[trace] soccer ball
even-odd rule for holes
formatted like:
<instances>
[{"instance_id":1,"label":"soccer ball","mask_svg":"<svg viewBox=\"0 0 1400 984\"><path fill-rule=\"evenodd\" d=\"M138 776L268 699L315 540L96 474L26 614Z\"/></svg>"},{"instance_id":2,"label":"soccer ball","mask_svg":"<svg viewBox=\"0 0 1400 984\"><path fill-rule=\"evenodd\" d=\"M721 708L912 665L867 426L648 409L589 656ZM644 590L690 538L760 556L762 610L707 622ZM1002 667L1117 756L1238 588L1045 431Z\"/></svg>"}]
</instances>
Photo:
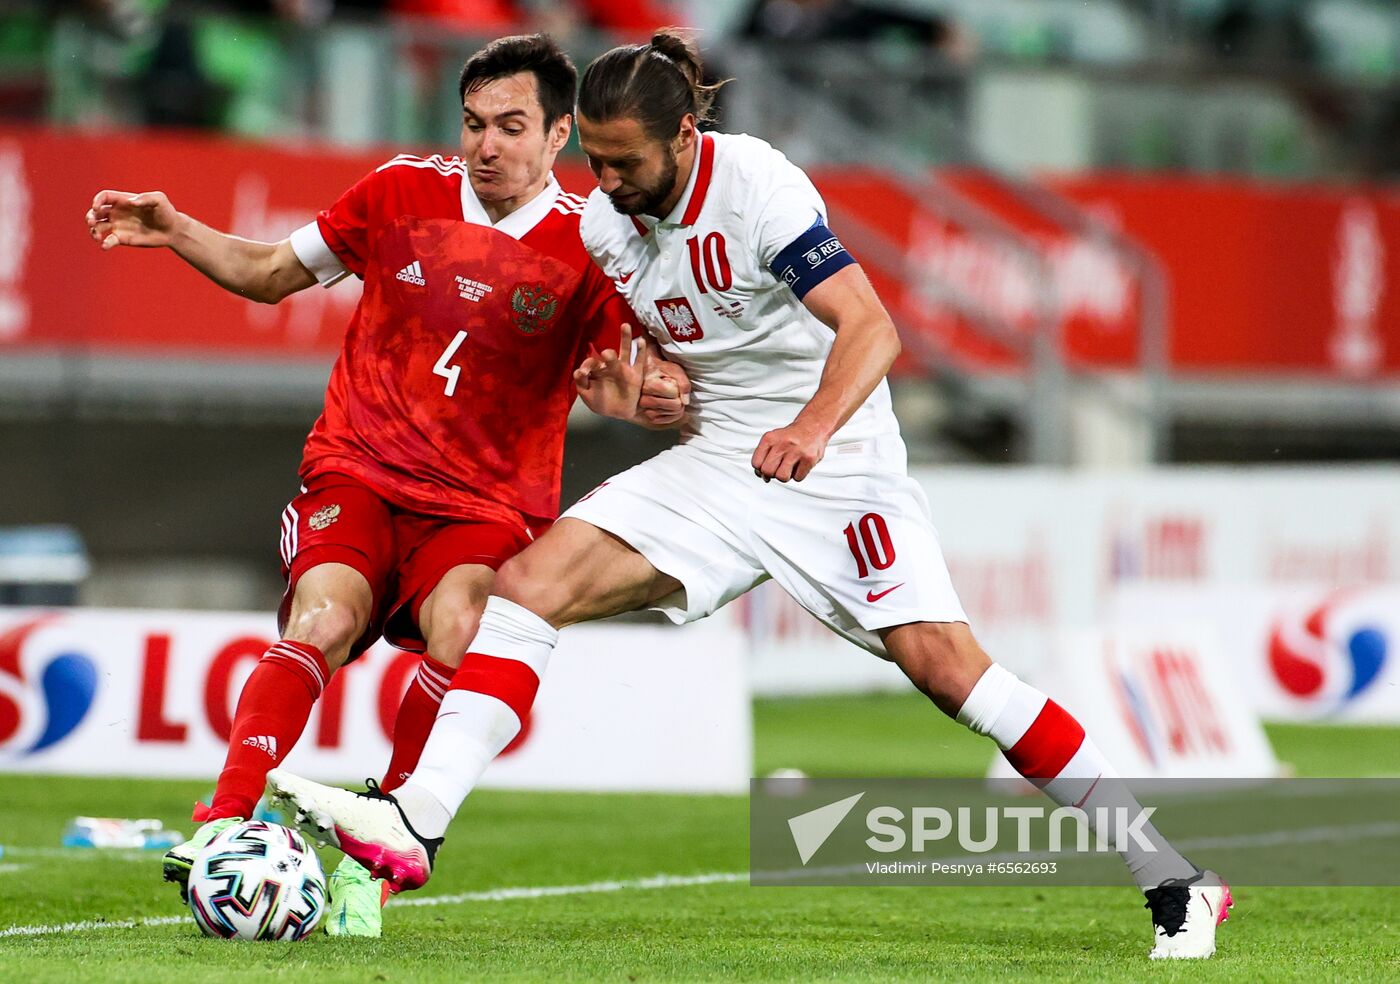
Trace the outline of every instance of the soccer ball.
<instances>
[{"instance_id":1,"label":"soccer ball","mask_svg":"<svg viewBox=\"0 0 1400 984\"><path fill-rule=\"evenodd\" d=\"M196 922L205 935L227 939L298 941L314 931L327 905L326 881L318 857L299 833L277 824L256 820L231 826L212 839L194 859L188 883L188 902Z\"/></svg>"}]
</instances>

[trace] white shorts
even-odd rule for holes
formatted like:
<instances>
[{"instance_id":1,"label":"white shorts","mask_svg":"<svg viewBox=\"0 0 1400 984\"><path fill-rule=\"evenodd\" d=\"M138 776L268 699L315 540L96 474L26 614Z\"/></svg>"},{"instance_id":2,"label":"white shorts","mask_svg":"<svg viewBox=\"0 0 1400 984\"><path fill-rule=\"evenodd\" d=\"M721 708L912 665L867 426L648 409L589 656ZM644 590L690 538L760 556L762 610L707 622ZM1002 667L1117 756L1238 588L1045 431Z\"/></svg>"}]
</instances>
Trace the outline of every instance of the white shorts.
<instances>
[{"instance_id":1,"label":"white shorts","mask_svg":"<svg viewBox=\"0 0 1400 984\"><path fill-rule=\"evenodd\" d=\"M922 489L907 474L902 440L892 437L835 446L803 482L765 482L754 474L749 455L724 455L681 444L607 480L563 514L614 534L642 554L655 568L678 579L685 588L654 606L678 624L703 618L770 577L807 610L843 637L882 657L888 657L876 630L913 622L963 622L968 621L952 585Z\"/></svg>"}]
</instances>

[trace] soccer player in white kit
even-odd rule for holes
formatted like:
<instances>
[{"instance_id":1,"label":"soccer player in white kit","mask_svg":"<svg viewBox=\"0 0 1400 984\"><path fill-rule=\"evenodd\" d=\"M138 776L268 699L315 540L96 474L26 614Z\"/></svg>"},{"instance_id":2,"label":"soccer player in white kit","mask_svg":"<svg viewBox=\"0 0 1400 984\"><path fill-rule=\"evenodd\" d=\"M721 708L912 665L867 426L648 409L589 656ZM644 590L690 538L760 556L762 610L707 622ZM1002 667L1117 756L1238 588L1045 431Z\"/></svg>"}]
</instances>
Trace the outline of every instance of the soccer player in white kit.
<instances>
[{"instance_id":1,"label":"soccer player in white kit","mask_svg":"<svg viewBox=\"0 0 1400 984\"><path fill-rule=\"evenodd\" d=\"M1062 806L1141 809L1070 713L990 660L973 637L946 568L925 497L910 476L885 377L900 348L896 330L857 262L827 225L826 206L805 173L760 139L699 131L714 89L702 85L698 55L683 37L661 31L648 44L618 47L590 64L582 79L577 118L581 144L599 181L585 208L580 234L592 258L617 285L658 344L692 380L691 400L679 445L604 482L570 509L548 533L500 569L477 636L453 682L415 773L395 794L344 792L278 772L270 777L274 793L295 805L301 822L404 890L424 884L448 823L488 764L519 731L561 627L646 607L658 608L679 624L704 617L770 577L831 630L898 666L941 710L997 742L1013 765ZM1226 884L1183 858L1148 824L1149 849L1128 839L1124 857L1153 914L1156 957L1207 957L1232 900ZM581 385L596 384L623 401L635 398L640 365L609 353L580 368Z\"/></svg>"}]
</instances>

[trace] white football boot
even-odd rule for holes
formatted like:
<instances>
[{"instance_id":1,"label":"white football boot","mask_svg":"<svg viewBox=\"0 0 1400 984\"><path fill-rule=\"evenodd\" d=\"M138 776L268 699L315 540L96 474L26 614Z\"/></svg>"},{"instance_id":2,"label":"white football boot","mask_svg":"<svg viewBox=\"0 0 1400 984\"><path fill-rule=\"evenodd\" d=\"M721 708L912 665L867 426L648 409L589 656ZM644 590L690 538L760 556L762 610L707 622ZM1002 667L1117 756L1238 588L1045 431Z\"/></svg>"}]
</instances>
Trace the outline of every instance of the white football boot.
<instances>
[{"instance_id":1,"label":"white football boot","mask_svg":"<svg viewBox=\"0 0 1400 984\"><path fill-rule=\"evenodd\" d=\"M320 843L329 843L360 863L374 878L387 881L395 892L415 890L428 881L442 838L422 838L415 832L392 794L381 792L374 780L367 780L367 792L358 793L309 781L279 769L269 772L268 782L273 802L285 805L297 826Z\"/></svg>"},{"instance_id":2,"label":"white football boot","mask_svg":"<svg viewBox=\"0 0 1400 984\"><path fill-rule=\"evenodd\" d=\"M1202 959L1211 957L1216 951L1215 937L1217 927L1226 920L1234 903L1230 887L1215 872L1201 871L1193 877L1168 880L1144 893L1147 899L1145 906L1151 910L1156 943L1150 954L1151 959Z\"/></svg>"}]
</instances>

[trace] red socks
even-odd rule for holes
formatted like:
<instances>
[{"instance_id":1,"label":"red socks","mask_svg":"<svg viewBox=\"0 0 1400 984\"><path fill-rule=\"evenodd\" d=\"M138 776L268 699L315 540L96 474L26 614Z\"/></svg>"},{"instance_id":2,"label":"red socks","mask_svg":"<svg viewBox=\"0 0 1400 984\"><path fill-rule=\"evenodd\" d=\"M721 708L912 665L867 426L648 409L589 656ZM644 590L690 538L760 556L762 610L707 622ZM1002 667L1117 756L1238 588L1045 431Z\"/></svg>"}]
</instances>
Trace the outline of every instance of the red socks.
<instances>
[{"instance_id":1,"label":"red socks","mask_svg":"<svg viewBox=\"0 0 1400 984\"><path fill-rule=\"evenodd\" d=\"M391 759L380 785L383 790L391 791L399 787L412 773L416 767L437 715L441 703L454 675L455 670L425 654L415 675L404 695L393 727Z\"/></svg>"},{"instance_id":2,"label":"red socks","mask_svg":"<svg viewBox=\"0 0 1400 984\"><path fill-rule=\"evenodd\" d=\"M282 640L270 648L257 665L240 694L231 731L227 756L210 807L196 806L194 818L198 823L228 817L250 817L265 788L267 772L279 765L301 737L313 707L330 676L323 654L310 644ZM395 721L391 759L381 785L387 791L398 787L415 769L455 670L425 655L402 701Z\"/></svg>"},{"instance_id":3,"label":"red socks","mask_svg":"<svg viewBox=\"0 0 1400 984\"><path fill-rule=\"evenodd\" d=\"M322 651L308 644L283 640L270 647L251 674L240 695L232 727L226 760L208 812L194 818L201 821L232 817L249 818L265 787L267 773L282 762L303 733L315 702L330 676Z\"/></svg>"}]
</instances>

